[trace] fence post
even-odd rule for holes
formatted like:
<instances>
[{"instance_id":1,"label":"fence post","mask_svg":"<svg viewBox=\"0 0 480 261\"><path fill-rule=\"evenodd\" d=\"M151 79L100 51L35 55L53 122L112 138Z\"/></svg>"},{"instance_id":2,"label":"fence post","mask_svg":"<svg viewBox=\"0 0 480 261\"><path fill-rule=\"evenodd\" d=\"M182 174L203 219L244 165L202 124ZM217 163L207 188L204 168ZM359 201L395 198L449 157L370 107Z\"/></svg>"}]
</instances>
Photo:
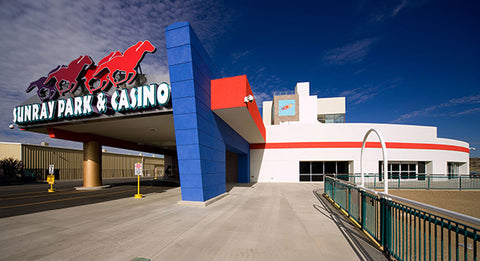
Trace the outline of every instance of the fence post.
<instances>
[{"instance_id":1,"label":"fence post","mask_svg":"<svg viewBox=\"0 0 480 261\"><path fill-rule=\"evenodd\" d=\"M386 198L382 197L380 201L381 207L381 211L380 215L381 225L380 229L381 231L381 244L384 248L384 253L388 256L390 256L391 234L391 211L388 200Z\"/></svg>"},{"instance_id":2,"label":"fence post","mask_svg":"<svg viewBox=\"0 0 480 261\"><path fill-rule=\"evenodd\" d=\"M427 176L427 182L428 186L427 190L430 190L430 181L431 177L429 173Z\"/></svg>"},{"instance_id":3,"label":"fence post","mask_svg":"<svg viewBox=\"0 0 480 261\"><path fill-rule=\"evenodd\" d=\"M364 228L365 212L365 207L366 209L365 202L365 198L366 198L363 191L360 190L360 197L361 207L360 212L361 210L361 215L358 215L361 217L360 224L360 225L362 229Z\"/></svg>"},{"instance_id":4,"label":"fence post","mask_svg":"<svg viewBox=\"0 0 480 261\"><path fill-rule=\"evenodd\" d=\"M461 176L459 173L459 188L460 192L462 189L461 180L462 182Z\"/></svg>"}]
</instances>

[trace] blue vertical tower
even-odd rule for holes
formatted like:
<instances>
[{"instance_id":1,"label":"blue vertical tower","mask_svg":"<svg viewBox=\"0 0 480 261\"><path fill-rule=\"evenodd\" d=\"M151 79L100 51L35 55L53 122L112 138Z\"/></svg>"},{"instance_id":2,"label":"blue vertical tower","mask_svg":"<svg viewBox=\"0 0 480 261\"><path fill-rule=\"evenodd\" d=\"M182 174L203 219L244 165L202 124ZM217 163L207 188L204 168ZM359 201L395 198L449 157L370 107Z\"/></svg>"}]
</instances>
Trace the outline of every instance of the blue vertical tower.
<instances>
[{"instance_id":1,"label":"blue vertical tower","mask_svg":"<svg viewBox=\"0 0 480 261\"><path fill-rule=\"evenodd\" d=\"M166 28L166 41L172 97L173 112L181 190L183 201L205 201L222 194L226 191L226 149L238 154L238 182L249 182L250 161L249 150L249 143L211 110L211 80L221 78L220 74L192 29L188 22L177 22Z\"/></svg>"}]
</instances>

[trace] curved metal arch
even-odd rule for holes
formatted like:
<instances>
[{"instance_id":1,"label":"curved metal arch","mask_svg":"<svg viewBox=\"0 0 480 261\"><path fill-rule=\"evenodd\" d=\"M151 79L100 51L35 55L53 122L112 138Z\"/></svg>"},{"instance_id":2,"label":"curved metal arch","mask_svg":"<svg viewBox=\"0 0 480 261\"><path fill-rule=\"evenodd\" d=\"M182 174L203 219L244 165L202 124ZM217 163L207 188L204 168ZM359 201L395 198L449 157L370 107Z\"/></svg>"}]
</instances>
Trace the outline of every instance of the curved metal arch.
<instances>
[{"instance_id":1,"label":"curved metal arch","mask_svg":"<svg viewBox=\"0 0 480 261\"><path fill-rule=\"evenodd\" d=\"M361 186L363 187L365 186L364 177L363 166L364 164L363 153L366 143L368 137L371 132L373 132L376 134L380 141L382 148L384 176L384 193L388 194L388 166L387 153L386 146L384 140L382 136L378 131L373 128L371 128L371 129L367 131L364 137L361 150L360 166L361 172Z\"/></svg>"}]
</instances>

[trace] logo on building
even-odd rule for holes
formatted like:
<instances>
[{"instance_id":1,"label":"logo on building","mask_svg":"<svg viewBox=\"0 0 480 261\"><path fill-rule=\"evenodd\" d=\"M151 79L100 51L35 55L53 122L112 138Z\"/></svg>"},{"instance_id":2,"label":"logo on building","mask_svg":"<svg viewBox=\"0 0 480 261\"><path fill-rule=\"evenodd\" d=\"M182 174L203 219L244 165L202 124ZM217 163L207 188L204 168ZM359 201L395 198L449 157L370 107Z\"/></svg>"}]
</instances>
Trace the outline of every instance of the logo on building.
<instances>
[{"instance_id":1,"label":"logo on building","mask_svg":"<svg viewBox=\"0 0 480 261\"><path fill-rule=\"evenodd\" d=\"M170 87L167 83L143 85L132 88L120 88L125 84L131 84L141 75L138 71L142 60L147 53L153 53L157 50L148 40L140 41L123 52L117 51L113 52L101 59L97 66L90 56L83 55L72 61L67 65L59 65L45 76L31 83L26 90L27 94L37 88L37 95L42 103L22 105L15 107L13 111L13 122L21 125L102 114L109 112L130 111L166 106L170 100ZM113 87L117 89L111 94L104 92ZM83 90L77 91L80 87Z\"/></svg>"}]
</instances>

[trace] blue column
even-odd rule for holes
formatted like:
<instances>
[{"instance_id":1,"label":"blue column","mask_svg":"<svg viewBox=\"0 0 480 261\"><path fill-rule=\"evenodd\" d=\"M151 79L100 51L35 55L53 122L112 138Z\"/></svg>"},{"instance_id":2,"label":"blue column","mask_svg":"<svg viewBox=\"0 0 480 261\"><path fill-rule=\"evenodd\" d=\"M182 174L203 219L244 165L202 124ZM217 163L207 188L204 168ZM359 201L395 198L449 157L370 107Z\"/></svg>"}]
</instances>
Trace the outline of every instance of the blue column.
<instances>
[{"instance_id":1,"label":"blue column","mask_svg":"<svg viewBox=\"0 0 480 261\"><path fill-rule=\"evenodd\" d=\"M166 40L170 79L172 91L172 101L174 122L182 198L185 201L205 201L225 192L225 156L226 144L230 145L240 152L248 154L248 143L222 120L210 110L211 94L210 80L221 78L221 76L190 26L188 22L177 22L166 28ZM249 156L247 160L242 161L249 165ZM249 177L249 166L247 172Z\"/></svg>"}]
</instances>

